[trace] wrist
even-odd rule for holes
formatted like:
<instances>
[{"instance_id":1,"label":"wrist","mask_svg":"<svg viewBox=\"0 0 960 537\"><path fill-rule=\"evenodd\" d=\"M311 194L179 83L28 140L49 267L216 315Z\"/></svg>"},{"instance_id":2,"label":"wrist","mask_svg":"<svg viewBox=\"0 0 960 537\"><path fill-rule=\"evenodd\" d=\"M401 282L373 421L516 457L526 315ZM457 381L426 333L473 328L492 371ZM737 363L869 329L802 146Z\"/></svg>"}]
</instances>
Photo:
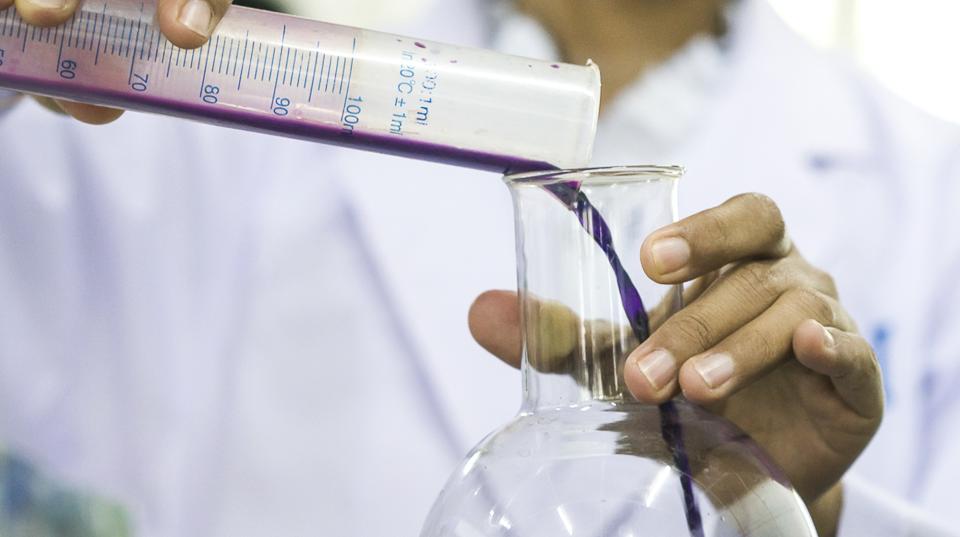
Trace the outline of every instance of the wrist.
<instances>
[{"instance_id":1,"label":"wrist","mask_svg":"<svg viewBox=\"0 0 960 537\"><path fill-rule=\"evenodd\" d=\"M843 504L843 488L842 483L838 483L829 490L815 500L808 503L808 509L815 526L820 537L836 537L839 525Z\"/></svg>"}]
</instances>

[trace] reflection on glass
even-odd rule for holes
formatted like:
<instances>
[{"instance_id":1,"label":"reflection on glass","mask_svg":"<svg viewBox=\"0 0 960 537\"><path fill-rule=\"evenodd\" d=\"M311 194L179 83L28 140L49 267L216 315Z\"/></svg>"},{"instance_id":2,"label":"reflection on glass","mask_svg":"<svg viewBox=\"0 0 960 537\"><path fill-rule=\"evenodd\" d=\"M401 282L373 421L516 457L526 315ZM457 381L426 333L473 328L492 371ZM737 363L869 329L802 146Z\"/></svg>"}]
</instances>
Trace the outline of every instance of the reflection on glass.
<instances>
[{"instance_id":1,"label":"reflection on glass","mask_svg":"<svg viewBox=\"0 0 960 537\"><path fill-rule=\"evenodd\" d=\"M758 447L733 425L680 400L661 408L635 403L627 392L621 373L625 358L643 336L647 321L652 331L681 306L680 289L655 284L644 276L637 253L645 236L675 219L678 169L645 167L532 174L508 177L516 208L519 276L524 338L523 403L519 416L479 444L450 479L428 517L420 537L550 536L593 537L716 537L751 536L804 537L816 535L804 505L780 471ZM650 307L640 323L623 303L626 280ZM622 258L602 250L596 225L600 214ZM621 263L626 276L617 277L616 265ZM683 465L676 464L678 451L686 459Z\"/></svg>"}]
</instances>

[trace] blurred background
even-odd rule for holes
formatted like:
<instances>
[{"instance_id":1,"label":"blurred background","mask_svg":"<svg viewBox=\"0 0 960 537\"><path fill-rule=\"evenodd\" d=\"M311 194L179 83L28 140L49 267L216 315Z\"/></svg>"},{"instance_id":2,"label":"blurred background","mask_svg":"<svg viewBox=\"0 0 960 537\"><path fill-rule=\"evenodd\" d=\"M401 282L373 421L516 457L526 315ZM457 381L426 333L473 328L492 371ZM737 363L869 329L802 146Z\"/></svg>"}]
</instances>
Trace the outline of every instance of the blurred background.
<instances>
[{"instance_id":1,"label":"blurred background","mask_svg":"<svg viewBox=\"0 0 960 537\"><path fill-rule=\"evenodd\" d=\"M960 14L960 0L769 0L783 17L802 34L819 46L837 48L852 57L868 71L898 94L932 114L960 123L960 63L957 58L960 51L960 34L956 27Z\"/></svg>"},{"instance_id":2,"label":"blurred background","mask_svg":"<svg viewBox=\"0 0 960 537\"><path fill-rule=\"evenodd\" d=\"M853 58L869 72L898 94L934 115L960 123L960 72L957 57L960 52L960 32L955 29L960 16L960 0L766 0L800 33L819 46L838 49ZM376 28L407 23L421 15L426 2L422 0L365 0L357 2L343 2L308 0L276 0L291 12L346 24Z\"/></svg>"}]
</instances>

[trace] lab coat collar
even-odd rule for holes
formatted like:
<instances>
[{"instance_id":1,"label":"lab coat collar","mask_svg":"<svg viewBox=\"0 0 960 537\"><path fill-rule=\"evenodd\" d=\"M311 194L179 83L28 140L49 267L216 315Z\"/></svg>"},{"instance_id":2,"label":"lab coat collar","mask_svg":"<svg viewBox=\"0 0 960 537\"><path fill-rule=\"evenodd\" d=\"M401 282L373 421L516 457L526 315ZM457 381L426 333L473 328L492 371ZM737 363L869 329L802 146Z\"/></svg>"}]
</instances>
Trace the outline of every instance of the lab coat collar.
<instances>
[{"instance_id":1,"label":"lab coat collar","mask_svg":"<svg viewBox=\"0 0 960 537\"><path fill-rule=\"evenodd\" d=\"M868 154L874 147L869 127L864 118L866 92L861 78L843 56L817 49L788 27L765 0L748 0L734 13L733 28L729 48L730 66L728 83L720 85L717 104L710 116L706 117L700 139L708 139L723 129L734 135L743 130L747 120L757 135L768 134L767 145L774 145L772 140L781 140L784 149L799 156L812 157L821 154L853 156ZM752 144L739 144L746 149Z\"/></svg>"},{"instance_id":2,"label":"lab coat collar","mask_svg":"<svg viewBox=\"0 0 960 537\"><path fill-rule=\"evenodd\" d=\"M515 288L512 216L507 190L495 175L353 152L338 153L348 171L343 187L361 223L361 233L388 291L383 300L393 300L427 372L465 447L511 414L519 405L519 379L514 372L489 358L473 344L464 319L472 298L485 288ZM674 153L677 160L698 170L704 186L713 177L736 177L736 173L764 176L756 167L776 174L790 167L792 175L806 175L805 166L819 155L830 158L861 155L870 150L858 100L843 69L836 69L836 60L816 51L791 32L763 0L746 0L743 5L730 44L730 71L698 133ZM475 3L437 2L448 11L460 6L462 16L445 15L443 26L430 26L435 34L458 42L454 34L476 37L483 31L483 20L463 18L477 13ZM716 187L717 198L727 189Z\"/></svg>"}]
</instances>

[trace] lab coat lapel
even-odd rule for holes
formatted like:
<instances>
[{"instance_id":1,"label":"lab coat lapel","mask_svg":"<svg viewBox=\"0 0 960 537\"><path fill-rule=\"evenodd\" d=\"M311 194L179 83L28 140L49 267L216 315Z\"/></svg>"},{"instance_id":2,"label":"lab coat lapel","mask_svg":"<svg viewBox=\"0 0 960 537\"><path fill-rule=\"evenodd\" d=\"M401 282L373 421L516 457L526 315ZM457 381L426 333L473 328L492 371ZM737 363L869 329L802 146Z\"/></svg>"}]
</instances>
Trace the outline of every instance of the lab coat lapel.
<instances>
[{"instance_id":1,"label":"lab coat lapel","mask_svg":"<svg viewBox=\"0 0 960 537\"><path fill-rule=\"evenodd\" d=\"M792 32L765 1L747 1L734 14L737 31L732 37L728 54L729 70L695 135L677 151L675 158L688 167L689 173L681 188L682 212L688 213L721 203L736 193L755 191L771 195L781 206L788 221L815 221L814 225L791 230L808 256L833 262L850 254L846 247L822 238L837 235L832 230L843 229L853 210L873 210L885 200L871 198L877 193L866 185L857 199L869 198L851 209L851 196L841 195L838 189L847 189L857 182L869 181L878 172L877 148L869 124L865 120L863 96L856 88L859 83L837 57L817 51ZM865 248L874 246L866 236L861 243ZM817 218L810 219L810 212L816 210Z\"/></svg>"}]
</instances>

